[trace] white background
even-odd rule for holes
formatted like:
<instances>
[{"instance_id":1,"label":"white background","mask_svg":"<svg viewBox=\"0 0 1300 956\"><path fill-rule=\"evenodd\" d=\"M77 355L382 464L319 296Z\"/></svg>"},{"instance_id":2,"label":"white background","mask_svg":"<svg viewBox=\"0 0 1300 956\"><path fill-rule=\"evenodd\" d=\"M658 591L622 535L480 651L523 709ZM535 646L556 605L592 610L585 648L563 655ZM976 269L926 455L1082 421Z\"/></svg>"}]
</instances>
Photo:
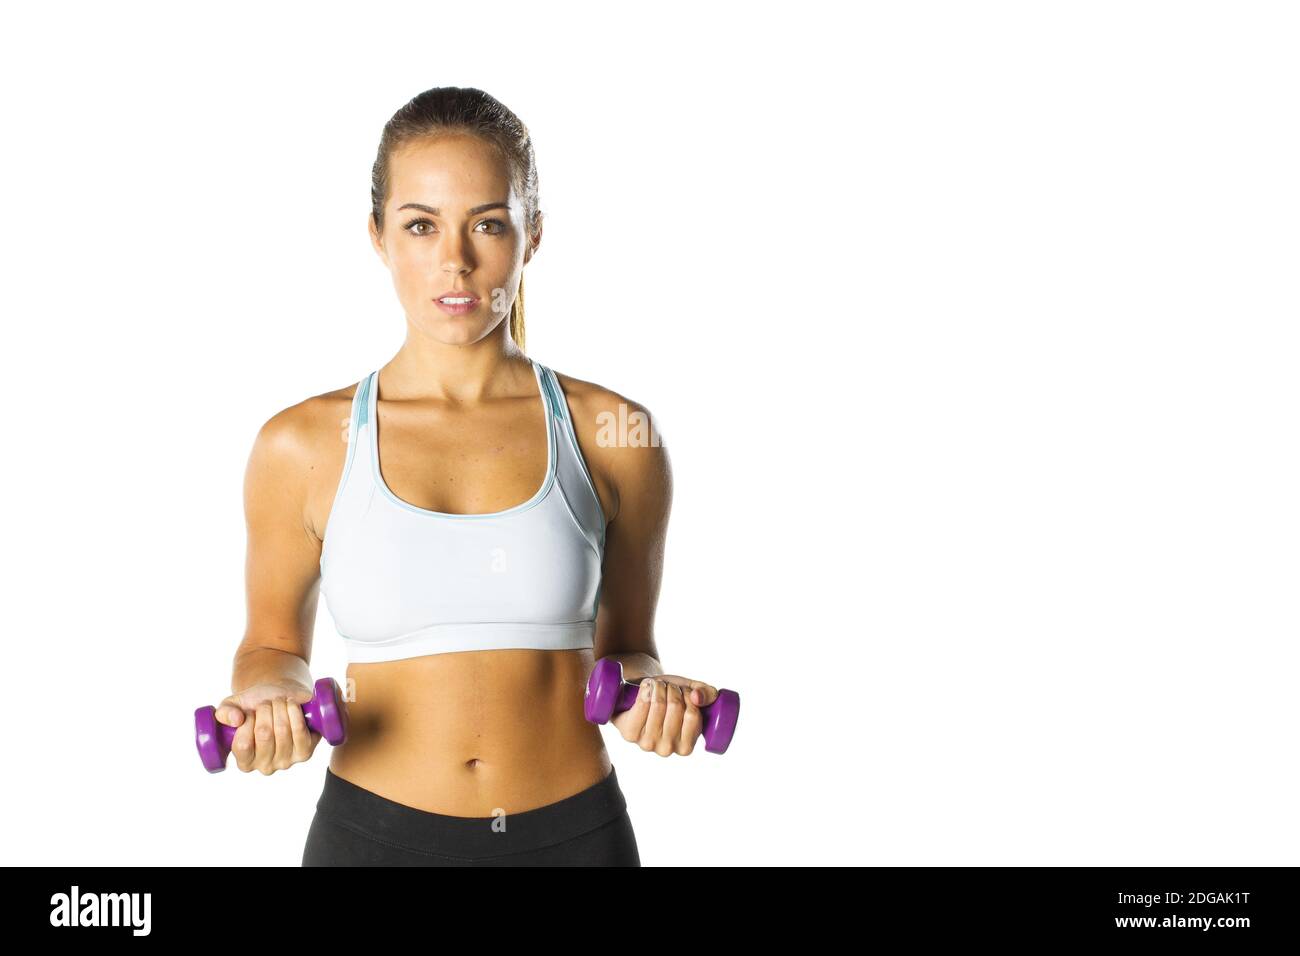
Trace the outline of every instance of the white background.
<instances>
[{"instance_id":1,"label":"white background","mask_svg":"<svg viewBox=\"0 0 1300 956\"><path fill-rule=\"evenodd\" d=\"M257 428L280 408L356 381L399 348L405 325L387 274L366 240L370 168L384 121L411 96L433 85L480 86L518 112L535 137L546 226L542 248L526 271L528 352L539 361L647 404L670 446L677 485L656 634L666 669L741 691L743 715L731 752L660 759L604 729L646 864L1294 865L1300 862L1297 816L1297 254L1300 248L1297 16L1288 4L1193 3L403 4L57 4L8 13L0 44L3 102L4 618L7 648L2 834L6 864L297 865L328 755L278 774L203 773L193 747L192 710L229 692L231 658L244 629L242 475ZM343 677L346 661L322 601L312 674Z\"/></svg>"}]
</instances>

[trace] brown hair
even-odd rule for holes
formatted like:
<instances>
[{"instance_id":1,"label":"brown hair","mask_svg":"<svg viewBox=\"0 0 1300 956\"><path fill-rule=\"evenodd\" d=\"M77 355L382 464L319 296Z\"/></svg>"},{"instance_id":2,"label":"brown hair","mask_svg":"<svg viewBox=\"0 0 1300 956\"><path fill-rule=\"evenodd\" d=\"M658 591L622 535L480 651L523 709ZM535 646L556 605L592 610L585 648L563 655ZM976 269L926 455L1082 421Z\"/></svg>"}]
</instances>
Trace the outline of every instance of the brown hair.
<instances>
[{"instance_id":1,"label":"brown hair","mask_svg":"<svg viewBox=\"0 0 1300 956\"><path fill-rule=\"evenodd\" d=\"M526 126L515 114L490 94L476 88L438 87L420 93L395 112L385 126L372 172L372 215L377 231L382 232L384 224L384 207L390 191L390 158L396 150L413 141L446 133L467 133L479 137L499 150L509 165L513 188L523 201L525 230L530 237L536 230L540 218L537 169L531 138ZM518 290L513 301L508 329L511 337L520 349L524 349L524 292L522 275Z\"/></svg>"}]
</instances>

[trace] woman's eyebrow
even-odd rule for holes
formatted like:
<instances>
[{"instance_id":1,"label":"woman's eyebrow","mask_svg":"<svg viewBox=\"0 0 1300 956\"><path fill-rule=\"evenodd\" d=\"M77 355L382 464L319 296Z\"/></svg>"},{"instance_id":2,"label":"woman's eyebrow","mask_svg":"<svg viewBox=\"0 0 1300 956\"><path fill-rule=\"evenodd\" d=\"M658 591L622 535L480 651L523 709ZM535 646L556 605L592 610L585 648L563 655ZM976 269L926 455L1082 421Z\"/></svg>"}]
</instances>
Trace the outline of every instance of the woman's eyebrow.
<instances>
[{"instance_id":1,"label":"woman's eyebrow","mask_svg":"<svg viewBox=\"0 0 1300 956\"><path fill-rule=\"evenodd\" d=\"M509 209L509 204L506 202L490 202L474 207L468 211L468 215L472 216L489 210L498 208ZM409 208L420 210L432 215L441 215L440 209L419 203L406 203L398 207L397 211Z\"/></svg>"}]
</instances>

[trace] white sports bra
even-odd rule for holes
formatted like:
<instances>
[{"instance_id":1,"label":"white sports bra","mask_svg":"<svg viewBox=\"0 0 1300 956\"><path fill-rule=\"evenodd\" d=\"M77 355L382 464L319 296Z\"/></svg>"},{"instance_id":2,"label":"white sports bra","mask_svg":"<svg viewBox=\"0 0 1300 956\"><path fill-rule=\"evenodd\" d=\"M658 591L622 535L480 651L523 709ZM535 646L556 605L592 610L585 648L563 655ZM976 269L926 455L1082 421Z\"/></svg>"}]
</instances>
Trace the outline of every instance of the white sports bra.
<instances>
[{"instance_id":1,"label":"white sports bra","mask_svg":"<svg viewBox=\"0 0 1300 956\"><path fill-rule=\"evenodd\" d=\"M578 445L563 392L553 371L531 359L546 413L548 460L543 483L529 500L501 512L462 515L425 510L398 498L385 484L380 470L377 431L378 369L359 382L352 403L346 460L327 523L320 560L322 592L351 662L379 662L449 652L509 648L568 649L593 647L606 533L604 512Z\"/></svg>"}]
</instances>

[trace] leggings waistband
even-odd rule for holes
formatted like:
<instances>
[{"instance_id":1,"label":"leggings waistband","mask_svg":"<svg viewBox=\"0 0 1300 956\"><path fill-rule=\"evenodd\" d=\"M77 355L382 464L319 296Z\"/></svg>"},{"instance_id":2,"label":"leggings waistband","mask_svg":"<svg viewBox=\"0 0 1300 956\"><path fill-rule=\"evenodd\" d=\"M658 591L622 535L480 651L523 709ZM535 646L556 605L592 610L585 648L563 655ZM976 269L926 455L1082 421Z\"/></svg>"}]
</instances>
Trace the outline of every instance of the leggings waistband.
<instances>
[{"instance_id":1,"label":"leggings waistband","mask_svg":"<svg viewBox=\"0 0 1300 956\"><path fill-rule=\"evenodd\" d=\"M370 838L423 852L463 857L479 857L528 851L563 842L618 819L628 808L613 768L602 781L557 802L524 811L484 817L461 817L430 812L393 801L338 776L327 765L322 793L316 804L317 812L334 822Z\"/></svg>"}]
</instances>

